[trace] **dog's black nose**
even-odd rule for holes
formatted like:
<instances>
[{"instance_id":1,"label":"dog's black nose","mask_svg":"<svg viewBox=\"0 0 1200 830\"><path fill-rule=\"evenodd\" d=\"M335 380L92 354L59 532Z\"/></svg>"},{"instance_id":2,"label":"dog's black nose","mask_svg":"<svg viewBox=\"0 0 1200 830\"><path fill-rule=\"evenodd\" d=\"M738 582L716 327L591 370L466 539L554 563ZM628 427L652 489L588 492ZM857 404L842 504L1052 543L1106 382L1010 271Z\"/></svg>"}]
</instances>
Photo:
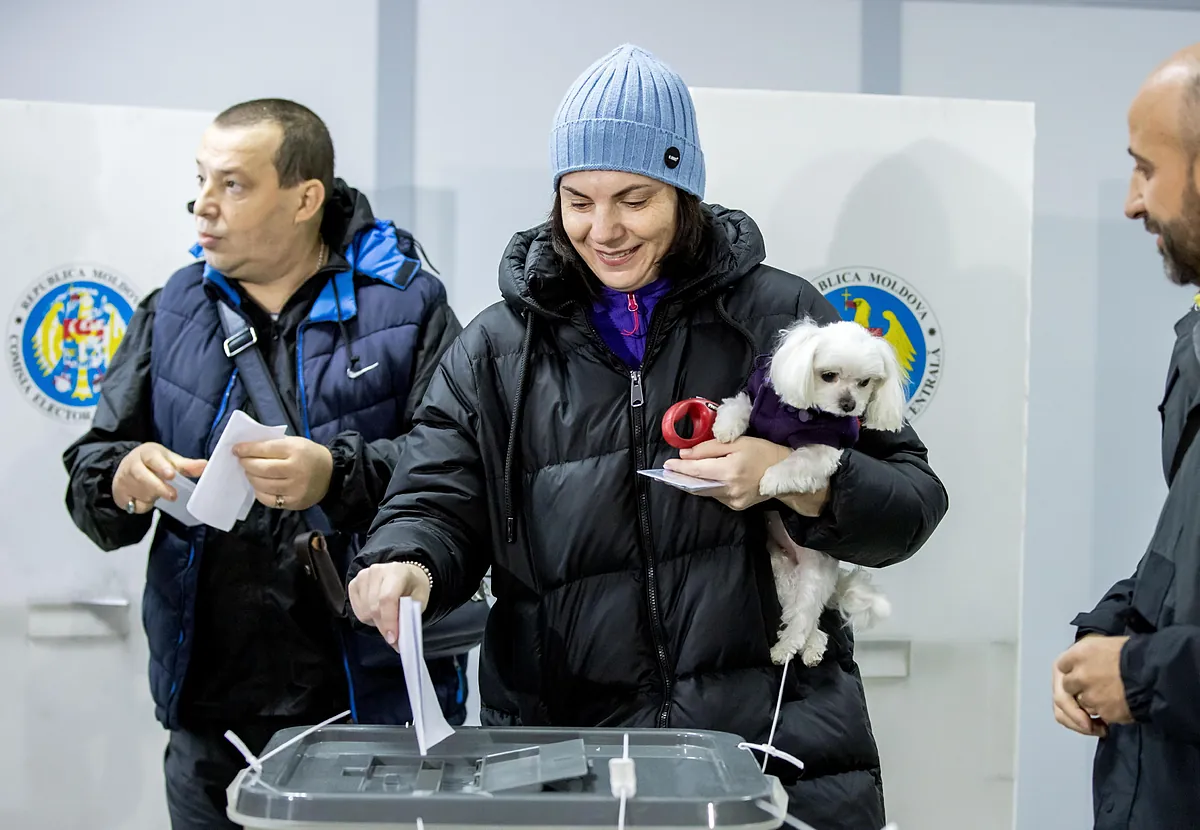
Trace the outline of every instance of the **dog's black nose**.
<instances>
[{"instance_id":1,"label":"dog's black nose","mask_svg":"<svg viewBox=\"0 0 1200 830\"><path fill-rule=\"evenodd\" d=\"M850 413L856 408L856 401L852 398L844 398L840 400L839 405L843 412Z\"/></svg>"}]
</instances>

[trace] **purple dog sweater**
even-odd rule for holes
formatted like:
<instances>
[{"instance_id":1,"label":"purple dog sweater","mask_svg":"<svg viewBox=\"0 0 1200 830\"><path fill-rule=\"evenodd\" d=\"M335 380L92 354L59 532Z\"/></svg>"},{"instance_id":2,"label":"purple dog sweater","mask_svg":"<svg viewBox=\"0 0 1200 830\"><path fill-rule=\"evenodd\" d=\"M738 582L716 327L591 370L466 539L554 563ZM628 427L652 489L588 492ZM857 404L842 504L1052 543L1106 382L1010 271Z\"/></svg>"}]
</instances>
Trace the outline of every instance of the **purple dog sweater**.
<instances>
[{"instance_id":1,"label":"purple dog sweater","mask_svg":"<svg viewBox=\"0 0 1200 830\"><path fill-rule=\"evenodd\" d=\"M747 392L751 398L752 405L747 434L794 450L805 445L821 444L844 449L853 446L858 439L860 426L858 418L853 416L838 416L816 409L800 410L783 402L767 380L769 358L760 357L747 385Z\"/></svg>"},{"instance_id":2,"label":"purple dog sweater","mask_svg":"<svg viewBox=\"0 0 1200 830\"><path fill-rule=\"evenodd\" d=\"M604 287L600 296L596 298L590 310L590 317L593 325L607 346L628 366L635 369L641 366L644 357L646 337L654 307L670 287L670 282L663 276L653 282L633 292L624 292Z\"/></svg>"}]
</instances>

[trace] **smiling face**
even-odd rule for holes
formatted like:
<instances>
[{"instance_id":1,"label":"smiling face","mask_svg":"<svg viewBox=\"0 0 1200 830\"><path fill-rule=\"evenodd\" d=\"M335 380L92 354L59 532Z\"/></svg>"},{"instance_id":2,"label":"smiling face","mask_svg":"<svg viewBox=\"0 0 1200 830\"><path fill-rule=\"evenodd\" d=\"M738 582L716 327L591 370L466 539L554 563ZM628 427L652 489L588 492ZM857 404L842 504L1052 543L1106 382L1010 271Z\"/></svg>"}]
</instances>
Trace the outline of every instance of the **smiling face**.
<instances>
[{"instance_id":1,"label":"smiling face","mask_svg":"<svg viewBox=\"0 0 1200 830\"><path fill-rule=\"evenodd\" d=\"M601 283L614 290L632 292L654 281L659 273L659 264L671 247L677 232L678 195L673 186L640 175L613 171L578 171L563 176L559 186L562 224L572 245Z\"/></svg>"},{"instance_id":2,"label":"smiling face","mask_svg":"<svg viewBox=\"0 0 1200 830\"><path fill-rule=\"evenodd\" d=\"M1147 231L1154 234L1168 277L1177 284L1200 285L1200 167L1197 163L1200 152L1200 138L1194 128L1199 113L1188 111L1200 108L1195 100L1196 74L1189 66L1169 64L1154 74L1140 91L1128 111L1129 151L1135 162L1124 211L1129 218L1143 221Z\"/></svg>"}]
</instances>

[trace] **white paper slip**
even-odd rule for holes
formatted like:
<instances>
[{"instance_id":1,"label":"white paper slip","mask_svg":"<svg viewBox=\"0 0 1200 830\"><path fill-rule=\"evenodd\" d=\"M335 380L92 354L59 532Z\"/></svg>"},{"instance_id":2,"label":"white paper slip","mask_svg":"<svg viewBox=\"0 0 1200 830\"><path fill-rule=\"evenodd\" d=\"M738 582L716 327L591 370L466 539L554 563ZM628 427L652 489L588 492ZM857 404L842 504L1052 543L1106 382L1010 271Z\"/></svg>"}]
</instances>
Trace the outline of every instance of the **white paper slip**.
<instances>
[{"instance_id":1,"label":"white paper slip","mask_svg":"<svg viewBox=\"0 0 1200 830\"><path fill-rule=\"evenodd\" d=\"M196 485L192 480L179 474L166 483L177 491L177 500L157 499L153 506L163 513L172 517L188 527L198 526L203 523L189 512L187 505Z\"/></svg>"},{"instance_id":2,"label":"white paper slip","mask_svg":"<svg viewBox=\"0 0 1200 830\"><path fill-rule=\"evenodd\" d=\"M423 631L420 605L409 597L402 597L399 606L399 647L420 753L423 757L429 748L448 738L455 730L447 722L442 711L423 656Z\"/></svg>"},{"instance_id":3,"label":"white paper slip","mask_svg":"<svg viewBox=\"0 0 1200 830\"><path fill-rule=\"evenodd\" d=\"M661 481L686 492L702 492L723 487L723 483L715 481L689 476L661 468L656 468L637 471L642 475Z\"/></svg>"},{"instance_id":4,"label":"white paper slip","mask_svg":"<svg viewBox=\"0 0 1200 830\"><path fill-rule=\"evenodd\" d=\"M232 414L187 504L187 510L201 522L227 532L231 530L235 522L245 518L253 501L253 489L232 448L238 443L263 441L286 437L286 426L265 427L240 410Z\"/></svg>"},{"instance_id":5,"label":"white paper slip","mask_svg":"<svg viewBox=\"0 0 1200 830\"><path fill-rule=\"evenodd\" d=\"M242 505L238 513L237 520L240 521L244 521L248 515L255 501L255 495L253 489L251 487L247 493Z\"/></svg>"}]
</instances>

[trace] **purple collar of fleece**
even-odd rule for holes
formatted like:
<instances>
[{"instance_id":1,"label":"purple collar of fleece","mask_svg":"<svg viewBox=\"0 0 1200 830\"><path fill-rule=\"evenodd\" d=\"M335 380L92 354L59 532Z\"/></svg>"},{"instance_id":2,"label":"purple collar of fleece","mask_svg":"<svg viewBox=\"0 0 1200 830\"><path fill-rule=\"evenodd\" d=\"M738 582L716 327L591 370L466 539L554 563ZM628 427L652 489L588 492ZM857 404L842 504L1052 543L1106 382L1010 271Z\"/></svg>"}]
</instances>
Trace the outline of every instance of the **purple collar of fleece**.
<instances>
[{"instance_id":1,"label":"purple collar of fleece","mask_svg":"<svg viewBox=\"0 0 1200 830\"><path fill-rule=\"evenodd\" d=\"M670 281L663 276L653 282L633 292L622 292L604 286L590 309L590 317L593 325L607 346L625 363L632 368L640 367L644 357L646 338L654 308L671 287Z\"/></svg>"}]
</instances>

